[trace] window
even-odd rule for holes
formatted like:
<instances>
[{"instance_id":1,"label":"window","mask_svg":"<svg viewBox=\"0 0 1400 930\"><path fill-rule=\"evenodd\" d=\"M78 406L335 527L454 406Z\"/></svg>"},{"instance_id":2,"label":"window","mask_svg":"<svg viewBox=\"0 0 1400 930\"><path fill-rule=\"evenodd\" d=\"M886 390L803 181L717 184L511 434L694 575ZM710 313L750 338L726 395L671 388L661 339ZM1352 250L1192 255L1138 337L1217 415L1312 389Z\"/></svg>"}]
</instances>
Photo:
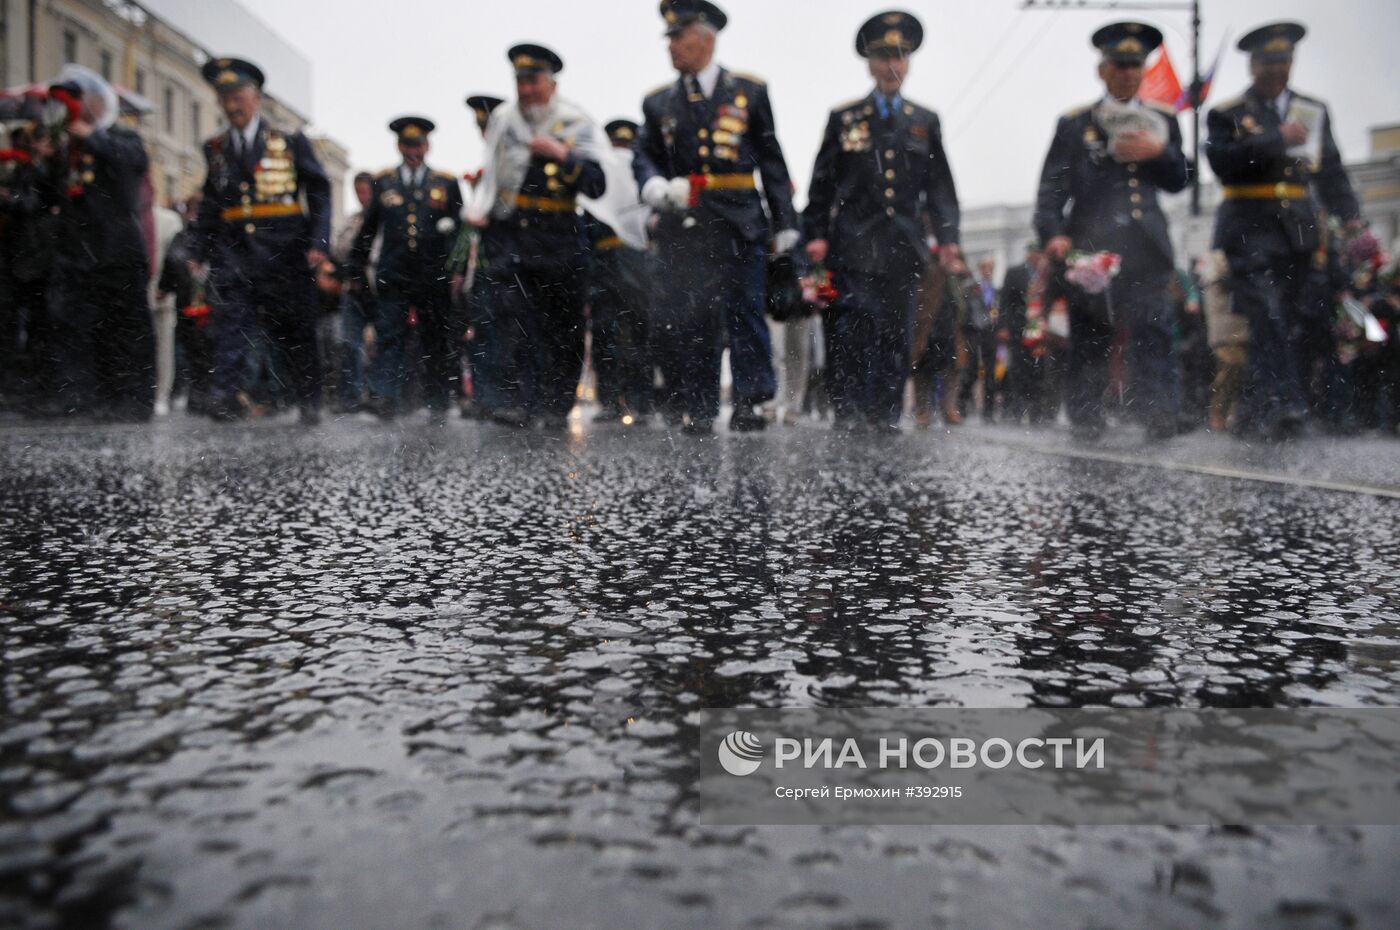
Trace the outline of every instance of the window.
<instances>
[{"instance_id":1,"label":"window","mask_svg":"<svg viewBox=\"0 0 1400 930\"><path fill-rule=\"evenodd\" d=\"M202 114L200 104L197 100L191 103L191 119L192 137L197 142L203 138L202 121Z\"/></svg>"},{"instance_id":2,"label":"window","mask_svg":"<svg viewBox=\"0 0 1400 930\"><path fill-rule=\"evenodd\" d=\"M78 55L78 38L76 33L71 29L65 29L63 32L63 59L65 63L72 63L76 62Z\"/></svg>"},{"instance_id":3,"label":"window","mask_svg":"<svg viewBox=\"0 0 1400 930\"><path fill-rule=\"evenodd\" d=\"M146 78L144 70L139 68L135 70L134 81L134 91L138 94L144 96L146 93Z\"/></svg>"},{"instance_id":4,"label":"window","mask_svg":"<svg viewBox=\"0 0 1400 930\"><path fill-rule=\"evenodd\" d=\"M113 80L113 58L110 51L103 49L100 55L100 72L103 78L109 82Z\"/></svg>"},{"instance_id":5,"label":"window","mask_svg":"<svg viewBox=\"0 0 1400 930\"><path fill-rule=\"evenodd\" d=\"M164 87L163 100L163 120L166 134L173 134L175 130L175 94L173 86L168 84Z\"/></svg>"}]
</instances>

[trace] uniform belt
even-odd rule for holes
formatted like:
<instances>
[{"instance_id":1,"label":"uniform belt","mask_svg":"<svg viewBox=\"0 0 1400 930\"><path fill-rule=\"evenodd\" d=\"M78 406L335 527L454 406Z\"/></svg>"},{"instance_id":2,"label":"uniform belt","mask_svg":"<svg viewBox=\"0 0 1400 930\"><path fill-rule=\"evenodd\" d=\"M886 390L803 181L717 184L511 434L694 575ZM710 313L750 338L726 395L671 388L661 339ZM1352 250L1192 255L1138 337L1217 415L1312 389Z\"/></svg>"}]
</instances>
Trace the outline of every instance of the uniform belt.
<instances>
[{"instance_id":1,"label":"uniform belt","mask_svg":"<svg viewBox=\"0 0 1400 930\"><path fill-rule=\"evenodd\" d=\"M609 251L621 247L624 241L618 236L612 236L601 239L594 244L594 248L599 251Z\"/></svg>"},{"instance_id":2,"label":"uniform belt","mask_svg":"<svg viewBox=\"0 0 1400 930\"><path fill-rule=\"evenodd\" d=\"M717 190L749 190L756 189L756 182L752 173L730 173L728 174L700 174L691 176L692 189Z\"/></svg>"},{"instance_id":3,"label":"uniform belt","mask_svg":"<svg viewBox=\"0 0 1400 930\"><path fill-rule=\"evenodd\" d=\"M1226 185L1223 189L1223 197L1228 200L1237 199L1286 200L1295 199L1305 199L1308 195L1307 188L1302 185L1281 182L1274 184Z\"/></svg>"},{"instance_id":4,"label":"uniform belt","mask_svg":"<svg viewBox=\"0 0 1400 930\"><path fill-rule=\"evenodd\" d=\"M517 209L541 212L573 212L576 208L576 198L549 198L524 195L517 195L514 200L514 204Z\"/></svg>"},{"instance_id":5,"label":"uniform belt","mask_svg":"<svg viewBox=\"0 0 1400 930\"><path fill-rule=\"evenodd\" d=\"M239 222L250 219L259 219L279 217L300 216L303 212L300 204L269 203L267 204L247 204L226 209L221 212L221 219L226 222Z\"/></svg>"}]
</instances>

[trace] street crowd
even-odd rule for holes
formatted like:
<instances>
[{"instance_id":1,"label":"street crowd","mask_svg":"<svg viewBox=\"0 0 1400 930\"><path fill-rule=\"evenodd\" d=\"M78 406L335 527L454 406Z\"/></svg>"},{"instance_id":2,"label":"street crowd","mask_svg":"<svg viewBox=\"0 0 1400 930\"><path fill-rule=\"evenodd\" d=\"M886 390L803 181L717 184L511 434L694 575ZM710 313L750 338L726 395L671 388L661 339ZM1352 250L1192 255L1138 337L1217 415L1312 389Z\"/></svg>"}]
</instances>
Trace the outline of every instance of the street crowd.
<instances>
[{"instance_id":1,"label":"street crowd","mask_svg":"<svg viewBox=\"0 0 1400 930\"><path fill-rule=\"evenodd\" d=\"M465 99L485 140L485 164L464 178L428 165L432 120L408 114L391 122L401 162L353 180L360 210L332 230L330 182L308 138L265 117L262 69L243 58L213 58L203 67L229 127L204 143L206 178L199 195L169 206L153 205L139 112L93 71L69 64L50 86L45 116L9 124L0 172L0 404L17 415L140 421L176 408L224 422L294 411L309 426L328 413L390 420L424 410L436 424L455 413L515 428L562 429L581 398L597 402L595 420L632 426L656 421L694 435L711 433L727 392L730 431L762 430L776 420L829 417L840 428L874 432L982 420L1031 425L1067 421L1076 438L1092 443L1113 423L1139 425L1155 441L1197 428L1267 440L1377 428L1394 435L1400 417L1400 268L1367 228L1334 141L1327 105L1292 88L1288 79L1304 26L1275 22L1247 32L1238 44L1250 55L1251 85L1208 111L1205 154L1223 189L1211 252L1177 256L1158 195L1181 192L1192 179L1174 109L1140 98L1144 64L1163 36L1146 22L1113 22L1092 34L1104 95L1061 116L1045 158L1035 205L1033 246L1010 269L961 251L959 201L938 115L901 92L924 28L906 11L881 12L856 30L855 52L868 62L873 90L832 109L800 213L763 79L719 64L715 50L729 17L708 0L663 0L660 13L677 79L644 95L640 118L598 124L558 91L566 63L555 50L528 43L508 49L516 99L475 94Z\"/></svg>"}]
</instances>

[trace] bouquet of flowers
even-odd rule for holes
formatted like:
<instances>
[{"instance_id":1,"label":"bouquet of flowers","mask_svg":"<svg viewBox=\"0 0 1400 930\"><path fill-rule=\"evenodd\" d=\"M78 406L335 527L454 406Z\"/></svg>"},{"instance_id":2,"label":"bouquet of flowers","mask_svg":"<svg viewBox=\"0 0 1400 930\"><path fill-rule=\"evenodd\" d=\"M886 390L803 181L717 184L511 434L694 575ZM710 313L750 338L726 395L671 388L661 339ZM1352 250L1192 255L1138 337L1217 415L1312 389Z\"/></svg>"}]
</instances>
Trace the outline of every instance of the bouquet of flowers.
<instances>
[{"instance_id":1,"label":"bouquet of flowers","mask_svg":"<svg viewBox=\"0 0 1400 930\"><path fill-rule=\"evenodd\" d=\"M1121 257L1116 253L1101 251L1096 253L1075 252L1070 254L1067 259L1066 279L1087 293L1093 295L1103 294L1121 268Z\"/></svg>"},{"instance_id":2,"label":"bouquet of flowers","mask_svg":"<svg viewBox=\"0 0 1400 930\"><path fill-rule=\"evenodd\" d=\"M838 299L839 293L833 284L830 272L822 266L817 266L811 273L801 279L803 302L821 309L826 309Z\"/></svg>"}]
</instances>

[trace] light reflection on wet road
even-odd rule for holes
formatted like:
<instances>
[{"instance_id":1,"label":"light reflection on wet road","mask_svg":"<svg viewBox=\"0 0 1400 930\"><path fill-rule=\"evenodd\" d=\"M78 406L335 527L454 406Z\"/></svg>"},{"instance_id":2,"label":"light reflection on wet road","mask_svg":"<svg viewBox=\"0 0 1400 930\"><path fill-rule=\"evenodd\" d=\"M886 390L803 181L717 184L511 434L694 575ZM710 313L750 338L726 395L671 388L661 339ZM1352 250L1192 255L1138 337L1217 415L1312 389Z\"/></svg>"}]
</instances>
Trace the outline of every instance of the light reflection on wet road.
<instances>
[{"instance_id":1,"label":"light reflection on wet road","mask_svg":"<svg viewBox=\"0 0 1400 930\"><path fill-rule=\"evenodd\" d=\"M1041 455L964 436L847 437L809 428L698 441L661 432L587 432L562 441L454 422L445 433L336 423L310 433L273 425L217 431L179 422L149 428L15 429L0 444L0 610L0 925L103 927L971 927L1349 927L1400 923L1394 884L1400 829L714 828L695 822L692 711L705 705L1394 705L1400 702L1400 504L1392 499Z\"/></svg>"}]
</instances>

